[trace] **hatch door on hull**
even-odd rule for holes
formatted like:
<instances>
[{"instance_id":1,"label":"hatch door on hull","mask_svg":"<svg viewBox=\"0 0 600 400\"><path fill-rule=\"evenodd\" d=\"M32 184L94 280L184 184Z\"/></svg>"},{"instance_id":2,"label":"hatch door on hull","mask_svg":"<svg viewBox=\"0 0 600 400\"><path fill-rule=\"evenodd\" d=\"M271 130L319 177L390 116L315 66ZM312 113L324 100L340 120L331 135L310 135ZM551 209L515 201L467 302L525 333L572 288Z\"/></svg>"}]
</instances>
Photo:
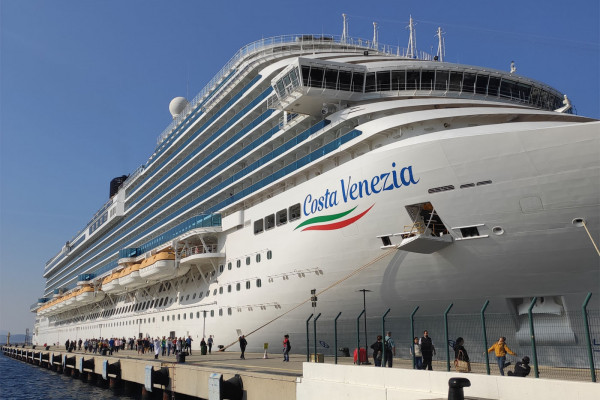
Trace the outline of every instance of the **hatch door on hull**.
<instances>
[{"instance_id":1,"label":"hatch door on hull","mask_svg":"<svg viewBox=\"0 0 600 400\"><path fill-rule=\"evenodd\" d=\"M400 250L424 254L430 254L441 250L452 243L453 239L445 225L433 206L430 202L425 202L406 206L406 209L410 216L413 223L409 226L405 226L402 232L391 234L377 236L382 240L383 246L380 248L385 249L395 247Z\"/></svg>"}]
</instances>

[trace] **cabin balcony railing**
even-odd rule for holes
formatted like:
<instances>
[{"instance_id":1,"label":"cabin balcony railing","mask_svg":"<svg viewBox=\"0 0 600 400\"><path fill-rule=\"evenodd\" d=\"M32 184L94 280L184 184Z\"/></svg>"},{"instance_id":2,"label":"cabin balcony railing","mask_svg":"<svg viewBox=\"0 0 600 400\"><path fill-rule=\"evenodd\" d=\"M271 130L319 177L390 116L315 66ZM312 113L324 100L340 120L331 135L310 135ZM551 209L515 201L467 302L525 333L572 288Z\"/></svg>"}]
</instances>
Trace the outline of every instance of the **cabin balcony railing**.
<instances>
[{"instance_id":1,"label":"cabin balcony railing","mask_svg":"<svg viewBox=\"0 0 600 400\"><path fill-rule=\"evenodd\" d=\"M185 249L184 249L180 252L179 253L179 258L182 259L193 255L202 254L213 253L217 253L217 245L205 245L207 246L199 245L201 246L196 246Z\"/></svg>"}]
</instances>

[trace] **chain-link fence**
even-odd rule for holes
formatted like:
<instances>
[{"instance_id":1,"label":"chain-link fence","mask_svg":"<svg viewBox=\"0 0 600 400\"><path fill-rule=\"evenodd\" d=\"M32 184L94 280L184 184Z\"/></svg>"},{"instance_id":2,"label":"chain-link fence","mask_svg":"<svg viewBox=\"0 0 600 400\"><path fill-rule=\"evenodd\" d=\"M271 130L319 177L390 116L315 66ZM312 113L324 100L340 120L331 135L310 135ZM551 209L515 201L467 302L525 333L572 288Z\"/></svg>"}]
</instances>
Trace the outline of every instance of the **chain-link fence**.
<instances>
[{"instance_id":1,"label":"chain-link fence","mask_svg":"<svg viewBox=\"0 0 600 400\"><path fill-rule=\"evenodd\" d=\"M455 355L452 347L457 337L462 337L471 362L472 372L496 375L500 374L494 352L486 352L501 337L506 337L506 344L517 356L507 354L506 361L512 363L505 371L513 370L515 364L525 356L530 357L531 377L535 377L536 368L540 378L591 381L600 373L600 310L588 311L589 345L586 333L586 325L582 311L551 314L532 314L535 344L531 334L529 314L483 314L485 321L485 333L483 327L482 314L447 314L448 343L446 340L446 326L444 315L413 315L414 335L411 329L411 315L394 315L392 310L385 319L385 331L391 331L396 350L393 365L412 369L412 356L410 352L413 337L422 337L424 329L428 331L436 350L433 360L433 370L453 370ZM341 315L337 322L337 341L334 332L334 316L321 316L317 322L317 351L330 359L334 356L337 342L338 357L344 357L344 348L348 349L351 357L357 347L357 337L361 348L367 347L370 359L373 355L370 347L382 333L382 311L378 317L373 310L367 320L367 336L365 337L364 318L356 319L362 310L358 310L355 316ZM306 331L292 333L297 345L294 351L306 353ZM312 318L308 325L310 354L314 352L314 326Z\"/></svg>"}]
</instances>

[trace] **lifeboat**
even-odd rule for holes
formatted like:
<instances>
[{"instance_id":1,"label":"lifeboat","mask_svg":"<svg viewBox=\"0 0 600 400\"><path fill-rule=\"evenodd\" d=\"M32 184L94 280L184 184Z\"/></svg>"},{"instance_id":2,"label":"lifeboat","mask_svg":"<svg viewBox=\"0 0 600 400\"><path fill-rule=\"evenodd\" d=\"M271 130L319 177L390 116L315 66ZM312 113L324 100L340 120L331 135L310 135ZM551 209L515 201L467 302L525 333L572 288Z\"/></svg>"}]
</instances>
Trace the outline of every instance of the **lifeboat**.
<instances>
[{"instance_id":1,"label":"lifeboat","mask_svg":"<svg viewBox=\"0 0 600 400\"><path fill-rule=\"evenodd\" d=\"M169 252L161 252L146 259L140 264L139 273L140 276L146 279L156 281L162 280L168 278L174 277L177 272L174 254Z\"/></svg>"},{"instance_id":2,"label":"lifeboat","mask_svg":"<svg viewBox=\"0 0 600 400\"><path fill-rule=\"evenodd\" d=\"M65 308L70 309L75 307L76 305L75 292L73 292L66 296L65 300L63 301L65 305Z\"/></svg>"},{"instance_id":3,"label":"lifeboat","mask_svg":"<svg viewBox=\"0 0 600 400\"><path fill-rule=\"evenodd\" d=\"M119 284L119 278L122 272L115 272L110 275L104 278L102 282L102 291L106 293L113 294L121 293L126 289Z\"/></svg>"},{"instance_id":4,"label":"lifeboat","mask_svg":"<svg viewBox=\"0 0 600 400\"><path fill-rule=\"evenodd\" d=\"M76 296L76 300L80 306L81 305L88 304L100 301L105 297L105 293L99 290L95 292L93 287L88 285L83 287L79 291Z\"/></svg>"},{"instance_id":5,"label":"lifeboat","mask_svg":"<svg viewBox=\"0 0 600 400\"><path fill-rule=\"evenodd\" d=\"M140 276L139 269L141 264L134 264L125 268L119 278L119 285L126 288L128 290L133 289L147 285L146 279Z\"/></svg>"}]
</instances>

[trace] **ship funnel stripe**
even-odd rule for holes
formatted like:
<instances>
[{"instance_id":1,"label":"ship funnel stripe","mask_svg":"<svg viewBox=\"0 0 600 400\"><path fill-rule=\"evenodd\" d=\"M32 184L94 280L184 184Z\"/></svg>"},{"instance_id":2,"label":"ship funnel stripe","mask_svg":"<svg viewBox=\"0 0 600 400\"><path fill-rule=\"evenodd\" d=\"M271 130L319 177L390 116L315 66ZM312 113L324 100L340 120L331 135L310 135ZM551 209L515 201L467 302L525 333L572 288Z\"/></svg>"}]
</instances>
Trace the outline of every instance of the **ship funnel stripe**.
<instances>
[{"instance_id":1,"label":"ship funnel stripe","mask_svg":"<svg viewBox=\"0 0 600 400\"><path fill-rule=\"evenodd\" d=\"M330 224L308 226L301 231L314 230L334 230L343 228L355 222L361 218L366 214L373 208L374 204L366 210L360 214L349 219Z\"/></svg>"},{"instance_id":2,"label":"ship funnel stripe","mask_svg":"<svg viewBox=\"0 0 600 400\"><path fill-rule=\"evenodd\" d=\"M320 216L311 218L303 222L297 226L294 230L295 230L301 227L312 224L317 223L332 221L343 217L347 215L355 210L357 206L355 206L355 207L347 211L345 211L341 213L329 215Z\"/></svg>"}]
</instances>

